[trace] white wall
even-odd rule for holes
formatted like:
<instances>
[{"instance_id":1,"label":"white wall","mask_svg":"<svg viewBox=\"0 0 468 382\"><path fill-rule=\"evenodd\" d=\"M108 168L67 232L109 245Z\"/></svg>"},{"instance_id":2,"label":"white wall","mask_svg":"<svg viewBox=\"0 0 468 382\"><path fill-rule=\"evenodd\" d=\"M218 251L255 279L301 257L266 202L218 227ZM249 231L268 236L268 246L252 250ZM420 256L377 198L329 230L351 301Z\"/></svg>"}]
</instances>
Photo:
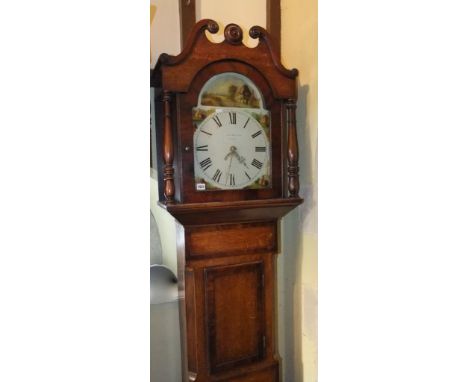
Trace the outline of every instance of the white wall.
<instances>
[{"instance_id":1,"label":"white wall","mask_svg":"<svg viewBox=\"0 0 468 382\"><path fill-rule=\"evenodd\" d=\"M315 382L317 378L317 217L317 56L317 0L282 0L282 46L283 62L287 68L293 66L299 69L299 88L297 118L300 158L300 173L301 189L300 194L305 200L302 206L283 220L285 250L293 249L296 265L288 274L286 265L285 282L290 282L286 276L294 274L296 281L294 299L294 332L295 340L293 353L296 361L294 381Z\"/></svg>"},{"instance_id":2,"label":"white wall","mask_svg":"<svg viewBox=\"0 0 468 382\"><path fill-rule=\"evenodd\" d=\"M155 14L154 19L151 25L151 51L152 55L151 60L151 67L154 67L158 58L161 53L166 53L174 55L180 53L180 30L179 7L179 0L150 0L151 6L155 6Z\"/></svg>"}]
</instances>

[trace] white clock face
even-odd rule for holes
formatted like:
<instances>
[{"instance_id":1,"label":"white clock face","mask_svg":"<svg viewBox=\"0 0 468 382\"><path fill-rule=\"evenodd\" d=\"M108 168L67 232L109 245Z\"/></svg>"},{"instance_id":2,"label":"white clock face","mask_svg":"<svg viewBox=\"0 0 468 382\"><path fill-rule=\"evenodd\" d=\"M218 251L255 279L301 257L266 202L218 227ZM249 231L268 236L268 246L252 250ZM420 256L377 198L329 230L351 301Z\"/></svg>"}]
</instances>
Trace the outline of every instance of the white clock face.
<instances>
[{"instance_id":1,"label":"white clock face","mask_svg":"<svg viewBox=\"0 0 468 382\"><path fill-rule=\"evenodd\" d=\"M268 174L270 165L270 144L264 129L251 114L237 110L225 110L213 113L202 122L194 134L194 161L196 178L201 179L212 188L223 189L235 189L250 188L254 185L258 185L259 178ZM197 190L204 190L205 188L197 184Z\"/></svg>"}]
</instances>

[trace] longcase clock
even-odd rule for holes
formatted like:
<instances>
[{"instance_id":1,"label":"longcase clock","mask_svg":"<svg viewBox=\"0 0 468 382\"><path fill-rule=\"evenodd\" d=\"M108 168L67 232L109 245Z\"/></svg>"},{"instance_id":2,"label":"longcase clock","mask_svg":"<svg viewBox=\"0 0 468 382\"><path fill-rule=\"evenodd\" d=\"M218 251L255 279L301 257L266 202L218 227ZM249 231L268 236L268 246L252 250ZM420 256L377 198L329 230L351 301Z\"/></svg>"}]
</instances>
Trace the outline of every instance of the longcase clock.
<instances>
[{"instance_id":1,"label":"longcase clock","mask_svg":"<svg viewBox=\"0 0 468 382\"><path fill-rule=\"evenodd\" d=\"M195 25L181 54L177 56L161 55L151 78L151 84L155 89L155 99L159 186L159 204L177 220L177 240L183 370L184 381L279 382L279 359L276 336L276 263L279 219L303 201L299 196L298 149L295 114L297 94L297 70L288 70L282 65L269 35L263 28L256 26L250 29L250 37L260 40L255 48L249 48L242 44L242 29L233 23L225 27L223 43L212 43L206 33L218 33L218 23L211 20L202 20Z\"/></svg>"}]
</instances>

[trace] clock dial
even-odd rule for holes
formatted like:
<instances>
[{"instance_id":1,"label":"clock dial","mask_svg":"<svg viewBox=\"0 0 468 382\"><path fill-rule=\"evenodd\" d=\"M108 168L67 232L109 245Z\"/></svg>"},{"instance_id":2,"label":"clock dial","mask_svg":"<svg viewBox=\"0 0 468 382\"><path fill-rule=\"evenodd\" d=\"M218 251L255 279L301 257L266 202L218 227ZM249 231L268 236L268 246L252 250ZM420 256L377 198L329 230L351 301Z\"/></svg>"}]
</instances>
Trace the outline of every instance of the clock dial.
<instances>
[{"instance_id":1,"label":"clock dial","mask_svg":"<svg viewBox=\"0 0 468 382\"><path fill-rule=\"evenodd\" d=\"M202 122L194 134L194 152L195 174L197 181L197 190L212 189L222 189L262 188L269 185L258 181L263 177L269 176L270 160L270 148L269 139L262 125L250 113L243 111L227 109L213 113ZM204 182L207 187L200 187L200 182Z\"/></svg>"}]
</instances>

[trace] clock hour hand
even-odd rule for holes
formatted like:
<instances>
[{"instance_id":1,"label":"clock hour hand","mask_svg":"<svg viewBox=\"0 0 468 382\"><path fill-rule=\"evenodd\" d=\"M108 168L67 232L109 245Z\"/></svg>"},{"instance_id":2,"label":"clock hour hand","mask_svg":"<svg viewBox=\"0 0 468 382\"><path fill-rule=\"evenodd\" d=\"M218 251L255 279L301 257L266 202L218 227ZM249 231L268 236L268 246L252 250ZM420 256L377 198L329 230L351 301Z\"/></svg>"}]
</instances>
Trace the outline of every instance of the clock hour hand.
<instances>
[{"instance_id":1,"label":"clock hour hand","mask_svg":"<svg viewBox=\"0 0 468 382\"><path fill-rule=\"evenodd\" d=\"M238 155L236 151L238 149L234 146L232 146L231 145L230 150L226 155L224 159L226 160L231 156L236 154Z\"/></svg>"}]
</instances>

